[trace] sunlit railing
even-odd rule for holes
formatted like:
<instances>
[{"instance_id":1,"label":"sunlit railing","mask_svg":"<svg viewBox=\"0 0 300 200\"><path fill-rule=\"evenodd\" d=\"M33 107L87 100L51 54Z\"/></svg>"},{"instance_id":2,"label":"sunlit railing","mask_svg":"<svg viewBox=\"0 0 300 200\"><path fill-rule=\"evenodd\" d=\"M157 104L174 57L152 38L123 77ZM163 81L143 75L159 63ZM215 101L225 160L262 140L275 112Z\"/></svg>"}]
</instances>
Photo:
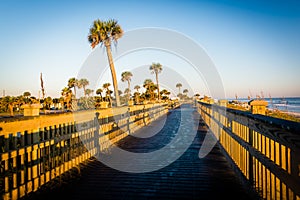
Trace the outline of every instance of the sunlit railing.
<instances>
[{"instance_id":1,"label":"sunlit railing","mask_svg":"<svg viewBox=\"0 0 300 200\"><path fill-rule=\"evenodd\" d=\"M68 113L52 115L47 115L29 118L25 120L6 122L0 122L0 198L7 199L17 199L37 190L45 184L55 180L68 172L78 168L79 164L85 162L98 152L106 150L114 143L125 137L130 133L136 130L167 112L166 104L148 104L144 105L131 106L124 112L119 110L125 109L109 109L82 111L75 113Z\"/></svg>"},{"instance_id":2,"label":"sunlit railing","mask_svg":"<svg viewBox=\"0 0 300 200\"><path fill-rule=\"evenodd\" d=\"M300 199L300 123L293 122L255 114L251 114L251 112L241 111L226 108L218 105L201 102L197 102L198 111L210 129L219 139L220 147L234 165L244 181L252 186L259 194L264 199Z\"/></svg>"}]
</instances>

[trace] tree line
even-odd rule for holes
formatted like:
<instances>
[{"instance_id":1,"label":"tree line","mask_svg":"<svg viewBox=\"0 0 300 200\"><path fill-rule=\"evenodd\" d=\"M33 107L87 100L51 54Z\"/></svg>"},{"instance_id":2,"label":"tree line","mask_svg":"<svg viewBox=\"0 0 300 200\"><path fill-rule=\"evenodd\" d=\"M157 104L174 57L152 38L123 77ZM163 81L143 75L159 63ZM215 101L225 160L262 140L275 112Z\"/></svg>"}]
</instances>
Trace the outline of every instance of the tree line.
<instances>
[{"instance_id":1,"label":"tree line","mask_svg":"<svg viewBox=\"0 0 300 200\"><path fill-rule=\"evenodd\" d=\"M61 105L61 109L72 109L72 105L84 107L86 105L91 106L94 101L94 106L98 107L102 101L108 101L111 107L115 103L116 106L120 106L131 101L137 104L147 101L158 101L170 99L170 92L165 89L160 90L159 83L159 73L161 73L163 66L159 63L153 63L149 66L149 70L155 75L155 84L151 79L147 79L144 81L142 86L145 88L145 92L141 93L139 84L134 86L135 93L131 94L131 79L134 75L129 71L124 71L121 75L121 79L123 82L127 82L128 86L123 92L118 89L118 84L113 60L111 50L111 45L113 42L116 46L118 40L122 37L124 33L121 27L116 20L112 19L105 21L98 19L93 21L92 26L90 27L87 39L92 49L99 45L103 47L104 46L106 51L111 73L113 90L110 89L111 83L104 83L101 88L96 89L96 91L88 88L89 82L86 78L77 79L73 77L68 80L67 84L68 85L61 90L61 97L59 98L44 97L45 93L45 90L43 86L42 73L41 76L42 100L30 95L32 94L28 91L24 92L23 94L16 97L11 96L7 96L0 98L0 112L10 112L12 116L14 111L20 111L23 104L40 103L42 104L44 110L49 109L54 105ZM181 94L182 83L177 83L176 86L179 90L178 97L183 98L187 97L188 90L185 88ZM81 89L83 90L83 97L77 98L77 91ZM93 95L95 91L97 96ZM112 95L112 94L114 94L114 99Z\"/></svg>"}]
</instances>

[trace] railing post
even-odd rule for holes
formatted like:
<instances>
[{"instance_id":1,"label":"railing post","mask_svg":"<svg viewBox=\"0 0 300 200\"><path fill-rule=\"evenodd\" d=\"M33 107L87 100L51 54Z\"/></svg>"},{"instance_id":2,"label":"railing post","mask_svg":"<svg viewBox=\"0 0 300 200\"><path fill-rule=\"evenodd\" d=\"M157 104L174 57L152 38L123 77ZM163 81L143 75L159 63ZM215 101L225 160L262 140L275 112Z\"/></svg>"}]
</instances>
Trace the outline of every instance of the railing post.
<instances>
[{"instance_id":1,"label":"railing post","mask_svg":"<svg viewBox=\"0 0 300 200\"><path fill-rule=\"evenodd\" d=\"M130 109L128 106L128 109L126 113L127 121L127 129L129 135L131 133L130 124Z\"/></svg>"},{"instance_id":2,"label":"railing post","mask_svg":"<svg viewBox=\"0 0 300 200\"><path fill-rule=\"evenodd\" d=\"M21 132L20 139L20 146L23 147L25 146L25 132Z\"/></svg>"},{"instance_id":3,"label":"railing post","mask_svg":"<svg viewBox=\"0 0 300 200\"><path fill-rule=\"evenodd\" d=\"M94 135L94 143L96 150L95 155L96 153L96 155L100 153L100 148L101 150L100 145L101 145L99 140L100 134L99 136L99 131L100 127L98 119L99 119L100 113L98 112L95 113L94 124L95 128Z\"/></svg>"},{"instance_id":4,"label":"railing post","mask_svg":"<svg viewBox=\"0 0 300 200\"><path fill-rule=\"evenodd\" d=\"M299 181L300 179L300 162L299 153L298 155L296 151L291 150L290 153L290 159L291 175L292 177L296 177ZM293 198L296 199L296 195L293 191Z\"/></svg>"},{"instance_id":5,"label":"railing post","mask_svg":"<svg viewBox=\"0 0 300 200\"><path fill-rule=\"evenodd\" d=\"M254 184L254 177L253 172L254 174L253 167L253 157L249 151L248 152L249 157L248 155L249 171L249 181L252 187ZM253 146L253 130L249 128L249 144L252 148Z\"/></svg>"},{"instance_id":6,"label":"railing post","mask_svg":"<svg viewBox=\"0 0 300 200\"><path fill-rule=\"evenodd\" d=\"M5 134L4 137L4 152L7 152L9 149L9 138L10 140L9 134Z\"/></svg>"}]
</instances>

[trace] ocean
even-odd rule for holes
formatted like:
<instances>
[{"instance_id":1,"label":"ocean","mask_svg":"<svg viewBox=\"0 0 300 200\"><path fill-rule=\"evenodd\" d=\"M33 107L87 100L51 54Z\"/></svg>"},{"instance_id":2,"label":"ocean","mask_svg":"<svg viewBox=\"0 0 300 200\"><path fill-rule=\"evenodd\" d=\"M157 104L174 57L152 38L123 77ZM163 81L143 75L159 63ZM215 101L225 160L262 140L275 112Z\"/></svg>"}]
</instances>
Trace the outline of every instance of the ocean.
<instances>
[{"instance_id":1,"label":"ocean","mask_svg":"<svg viewBox=\"0 0 300 200\"><path fill-rule=\"evenodd\" d=\"M300 97L284 97L280 98L264 98L264 100L268 102L268 104L267 108L273 110L273 109L277 109L281 111L288 112L288 113L300 115ZM239 98L236 100L243 102L247 102L250 101L246 98ZM236 99L227 99L230 101Z\"/></svg>"}]
</instances>

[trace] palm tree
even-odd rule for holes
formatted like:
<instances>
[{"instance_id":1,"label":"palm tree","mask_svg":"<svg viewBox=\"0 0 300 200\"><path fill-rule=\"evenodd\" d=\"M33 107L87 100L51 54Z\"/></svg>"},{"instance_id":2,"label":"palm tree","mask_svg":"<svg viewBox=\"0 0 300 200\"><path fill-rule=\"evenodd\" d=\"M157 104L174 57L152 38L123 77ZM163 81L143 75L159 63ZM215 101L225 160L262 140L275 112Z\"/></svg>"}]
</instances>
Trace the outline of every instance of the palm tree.
<instances>
[{"instance_id":1,"label":"palm tree","mask_svg":"<svg viewBox=\"0 0 300 200\"><path fill-rule=\"evenodd\" d=\"M44 99L45 109L50 109L50 107L53 102L52 98L49 96L48 97Z\"/></svg>"},{"instance_id":2,"label":"palm tree","mask_svg":"<svg viewBox=\"0 0 300 200\"><path fill-rule=\"evenodd\" d=\"M190 91L187 89L185 89L183 90L184 98L188 98L187 93Z\"/></svg>"},{"instance_id":3,"label":"palm tree","mask_svg":"<svg viewBox=\"0 0 300 200\"><path fill-rule=\"evenodd\" d=\"M24 98L25 97L28 98L31 96L31 93L27 91L23 93Z\"/></svg>"},{"instance_id":4,"label":"palm tree","mask_svg":"<svg viewBox=\"0 0 300 200\"><path fill-rule=\"evenodd\" d=\"M93 90L88 88L88 89L85 90L87 96L89 97L90 95L91 94L95 91Z\"/></svg>"},{"instance_id":5,"label":"palm tree","mask_svg":"<svg viewBox=\"0 0 300 200\"><path fill-rule=\"evenodd\" d=\"M153 81L150 79L145 79L143 86L145 88L146 88L147 91L149 89L151 84L153 84Z\"/></svg>"},{"instance_id":6,"label":"palm tree","mask_svg":"<svg viewBox=\"0 0 300 200\"><path fill-rule=\"evenodd\" d=\"M166 99L170 93L168 90L164 89L163 89L160 93L162 97L162 99ZM166 96L165 97L165 95L166 95Z\"/></svg>"},{"instance_id":7,"label":"palm tree","mask_svg":"<svg viewBox=\"0 0 300 200\"><path fill-rule=\"evenodd\" d=\"M150 90L148 89L150 89L150 85L154 83L153 82L151 79L145 79L143 85L143 86L146 90L143 96L147 99L148 99L148 96L151 96Z\"/></svg>"},{"instance_id":8,"label":"palm tree","mask_svg":"<svg viewBox=\"0 0 300 200\"><path fill-rule=\"evenodd\" d=\"M18 97L17 95L15 102L16 102L17 110L18 111L20 111L21 104L25 103L24 102L24 96L20 95Z\"/></svg>"},{"instance_id":9,"label":"palm tree","mask_svg":"<svg viewBox=\"0 0 300 200\"><path fill-rule=\"evenodd\" d=\"M146 79L144 82L143 88L144 86L146 89L146 95L150 95L150 99L153 100L154 98L154 92L157 88L157 84L156 86L151 79Z\"/></svg>"},{"instance_id":10,"label":"palm tree","mask_svg":"<svg viewBox=\"0 0 300 200\"><path fill-rule=\"evenodd\" d=\"M170 99L170 96L171 92L169 91L168 90L165 94L167 95L168 99Z\"/></svg>"},{"instance_id":11,"label":"palm tree","mask_svg":"<svg viewBox=\"0 0 300 200\"><path fill-rule=\"evenodd\" d=\"M100 95L101 98L100 98L102 102L103 97L102 99L102 94L103 90L100 88L96 90L96 94L99 95Z\"/></svg>"},{"instance_id":12,"label":"palm tree","mask_svg":"<svg viewBox=\"0 0 300 200\"><path fill-rule=\"evenodd\" d=\"M23 95L25 98L25 103L29 103L29 98L31 95L31 93L27 91L23 93Z\"/></svg>"},{"instance_id":13,"label":"palm tree","mask_svg":"<svg viewBox=\"0 0 300 200\"><path fill-rule=\"evenodd\" d=\"M121 90L118 90L120 96L120 98L123 93Z\"/></svg>"},{"instance_id":14,"label":"palm tree","mask_svg":"<svg viewBox=\"0 0 300 200\"><path fill-rule=\"evenodd\" d=\"M134 89L139 93L140 86L138 85L136 85L135 84Z\"/></svg>"},{"instance_id":15,"label":"palm tree","mask_svg":"<svg viewBox=\"0 0 300 200\"><path fill-rule=\"evenodd\" d=\"M160 100L160 94L158 80L158 75L162 70L162 65L159 63L152 63L152 64L149 69L153 72L151 73L155 73L156 79L157 88L158 100Z\"/></svg>"},{"instance_id":16,"label":"palm tree","mask_svg":"<svg viewBox=\"0 0 300 200\"><path fill-rule=\"evenodd\" d=\"M127 96L130 96L130 89L128 88L127 87L124 91L125 94L127 94Z\"/></svg>"},{"instance_id":17,"label":"palm tree","mask_svg":"<svg viewBox=\"0 0 300 200\"><path fill-rule=\"evenodd\" d=\"M188 89L184 89L183 92L184 94L188 93Z\"/></svg>"},{"instance_id":18,"label":"palm tree","mask_svg":"<svg viewBox=\"0 0 300 200\"><path fill-rule=\"evenodd\" d=\"M128 101L130 98L130 85L131 77L133 76L131 72L130 71L126 71L121 74L122 80L121 78L122 82L123 82L127 81L128 85L128 88L129 92L127 93Z\"/></svg>"},{"instance_id":19,"label":"palm tree","mask_svg":"<svg viewBox=\"0 0 300 200\"><path fill-rule=\"evenodd\" d=\"M106 99L107 101L108 95L109 94L110 94L109 90L110 92L109 87L111 84L109 83L104 83L102 87L105 89L106 93L105 101Z\"/></svg>"},{"instance_id":20,"label":"palm tree","mask_svg":"<svg viewBox=\"0 0 300 200\"><path fill-rule=\"evenodd\" d=\"M63 98L65 103L66 103L68 109L72 108L71 107L72 93L73 92L69 89L71 88L65 87L62 89L61 95L65 98Z\"/></svg>"},{"instance_id":21,"label":"palm tree","mask_svg":"<svg viewBox=\"0 0 300 200\"><path fill-rule=\"evenodd\" d=\"M106 92L106 96L107 96L109 100L110 106L112 106L112 97L111 96L113 92L112 90L108 89Z\"/></svg>"},{"instance_id":22,"label":"palm tree","mask_svg":"<svg viewBox=\"0 0 300 200\"><path fill-rule=\"evenodd\" d=\"M135 100L138 105L140 100L139 94L140 95L139 91L140 87L139 85L135 85L134 88L137 92L134 93Z\"/></svg>"},{"instance_id":23,"label":"palm tree","mask_svg":"<svg viewBox=\"0 0 300 200\"><path fill-rule=\"evenodd\" d=\"M89 85L89 81L87 79L83 78L79 80L79 84L81 88L82 87L84 91L84 96L86 96L86 86Z\"/></svg>"},{"instance_id":24,"label":"palm tree","mask_svg":"<svg viewBox=\"0 0 300 200\"><path fill-rule=\"evenodd\" d=\"M79 89L81 89L83 87L81 83L81 80L76 79L75 82L76 87ZM76 94L75 97L76 99Z\"/></svg>"},{"instance_id":25,"label":"palm tree","mask_svg":"<svg viewBox=\"0 0 300 200\"><path fill-rule=\"evenodd\" d=\"M15 105L15 97L11 96L13 97L8 96L8 100L7 98L8 102L7 100L8 105L8 109L11 117L13 117L14 116L13 109Z\"/></svg>"},{"instance_id":26,"label":"palm tree","mask_svg":"<svg viewBox=\"0 0 300 200\"><path fill-rule=\"evenodd\" d=\"M99 44L104 44L106 51L108 59L112 77L117 106L120 106L120 100L118 90L118 86L116 74L111 51L111 43L112 41L116 43L118 39L122 37L123 33L123 31L121 27L116 20L111 19L107 21L102 21L99 19L95 20L94 20L93 24L89 31L88 40L91 44L91 47L94 48Z\"/></svg>"},{"instance_id":27,"label":"palm tree","mask_svg":"<svg viewBox=\"0 0 300 200\"><path fill-rule=\"evenodd\" d=\"M74 90L74 95L76 100L76 88L78 84L78 80L75 78L73 77L69 79L68 82L68 86L71 90L72 87Z\"/></svg>"},{"instance_id":28,"label":"palm tree","mask_svg":"<svg viewBox=\"0 0 300 200\"><path fill-rule=\"evenodd\" d=\"M182 88L182 84L181 83L177 83L176 86L178 89L179 87L179 93L178 94L182 93L180 91L181 86Z\"/></svg>"}]
</instances>

